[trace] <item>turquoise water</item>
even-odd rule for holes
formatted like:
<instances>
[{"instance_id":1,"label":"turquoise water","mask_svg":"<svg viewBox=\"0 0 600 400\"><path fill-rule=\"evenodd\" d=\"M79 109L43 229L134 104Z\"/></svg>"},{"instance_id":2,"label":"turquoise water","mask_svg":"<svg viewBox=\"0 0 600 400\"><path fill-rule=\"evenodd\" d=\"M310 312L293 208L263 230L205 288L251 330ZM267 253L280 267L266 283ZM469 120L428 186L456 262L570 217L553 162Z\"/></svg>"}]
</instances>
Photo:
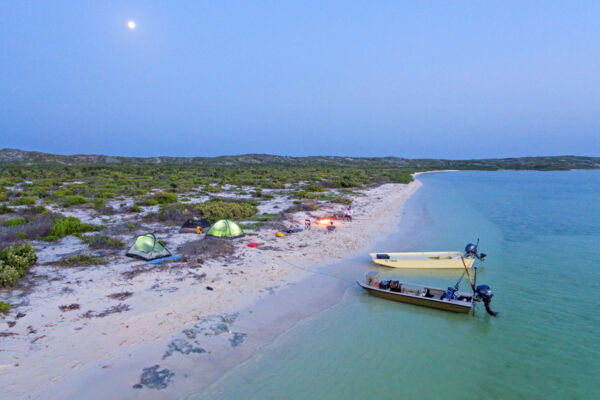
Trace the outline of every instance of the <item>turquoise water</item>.
<instances>
[{"instance_id":1,"label":"turquoise water","mask_svg":"<svg viewBox=\"0 0 600 400\"><path fill-rule=\"evenodd\" d=\"M570 171L566 172L465 172L424 175L419 178L425 185L408 204L408 214L414 216L403 221L406 230L376 245L378 250L393 249L421 250L462 249L467 242L481 238L480 250L489 254L477 282L490 284L495 293L491 308L501 313L497 318L488 317L480 305L476 315L460 315L382 300L369 296L356 287L349 288L340 304L303 321L197 397L219 399L365 399L433 398L456 399L600 399L600 171ZM459 274L434 272L403 272L380 269L384 274L409 281L435 284L444 287L456 282ZM364 271L373 267L365 260Z\"/></svg>"}]
</instances>

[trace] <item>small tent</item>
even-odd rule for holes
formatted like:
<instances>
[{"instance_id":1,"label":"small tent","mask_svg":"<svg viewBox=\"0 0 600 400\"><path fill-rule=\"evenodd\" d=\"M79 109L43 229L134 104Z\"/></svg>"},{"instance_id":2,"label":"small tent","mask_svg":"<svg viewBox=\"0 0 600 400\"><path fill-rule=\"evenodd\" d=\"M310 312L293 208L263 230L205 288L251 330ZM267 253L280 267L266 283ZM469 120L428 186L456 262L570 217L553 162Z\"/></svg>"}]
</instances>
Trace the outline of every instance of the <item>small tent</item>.
<instances>
[{"instance_id":1,"label":"small tent","mask_svg":"<svg viewBox=\"0 0 600 400\"><path fill-rule=\"evenodd\" d=\"M211 226L209 222L204 218L195 217L187 220L181 227L179 231L181 233L198 233L198 227L205 229Z\"/></svg>"},{"instance_id":2,"label":"small tent","mask_svg":"<svg viewBox=\"0 0 600 400\"><path fill-rule=\"evenodd\" d=\"M169 256L172 254L163 245L158 242L153 234L150 233L143 235L137 237L135 243L131 247L126 254L126 256L142 259L148 261Z\"/></svg>"},{"instance_id":3,"label":"small tent","mask_svg":"<svg viewBox=\"0 0 600 400\"><path fill-rule=\"evenodd\" d=\"M241 228L238 224L228 219L218 220L215 224L214 223L207 233L207 236L221 237L228 238L236 238L245 235Z\"/></svg>"}]
</instances>

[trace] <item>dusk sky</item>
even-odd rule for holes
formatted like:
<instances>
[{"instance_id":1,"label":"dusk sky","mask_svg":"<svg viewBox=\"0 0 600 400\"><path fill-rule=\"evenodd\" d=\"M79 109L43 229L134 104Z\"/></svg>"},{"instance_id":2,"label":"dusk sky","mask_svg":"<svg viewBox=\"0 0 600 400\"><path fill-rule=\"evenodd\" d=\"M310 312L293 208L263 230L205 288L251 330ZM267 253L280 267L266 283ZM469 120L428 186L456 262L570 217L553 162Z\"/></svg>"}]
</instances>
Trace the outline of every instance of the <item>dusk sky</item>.
<instances>
[{"instance_id":1,"label":"dusk sky","mask_svg":"<svg viewBox=\"0 0 600 400\"><path fill-rule=\"evenodd\" d=\"M299 156L323 155L424 157L452 159L566 154L600 156L600 1L506 1L331 1L299 2L273 1L24 1L0 0L0 149L5 147L65 154L86 153L137 156L211 156L227 154L262 153ZM135 29L128 28L129 20L135 21Z\"/></svg>"}]
</instances>

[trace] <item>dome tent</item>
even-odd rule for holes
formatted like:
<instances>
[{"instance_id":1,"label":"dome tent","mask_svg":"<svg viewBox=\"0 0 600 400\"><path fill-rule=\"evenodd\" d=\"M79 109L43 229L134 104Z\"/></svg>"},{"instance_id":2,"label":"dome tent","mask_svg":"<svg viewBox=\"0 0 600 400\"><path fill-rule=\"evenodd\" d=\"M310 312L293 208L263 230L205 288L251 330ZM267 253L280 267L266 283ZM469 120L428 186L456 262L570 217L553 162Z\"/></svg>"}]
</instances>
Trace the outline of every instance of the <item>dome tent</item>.
<instances>
[{"instance_id":1,"label":"dome tent","mask_svg":"<svg viewBox=\"0 0 600 400\"><path fill-rule=\"evenodd\" d=\"M209 222L205 218L193 217L184 222L179 231L181 233L197 233L197 228L199 227L202 229L208 228L211 226Z\"/></svg>"},{"instance_id":2,"label":"dome tent","mask_svg":"<svg viewBox=\"0 0 600 400\"><path fill-rule=\"evenodd\" d=\"M149 233L137 237L135 243L131 247L126 254L126 256L136 258L142 259L147 261L161 258L171 256L170 251L157 241L153 233Z\"/></svg>"},{"instance_id":3,"label":"dome tent","mask_svg":"<svg viewBox=\"0 0 600 400\"><path fill-rule=\"evenodd\" d=\"M206 235L209 236L229 238L235 238L240 237L245 235L241 228L238 224L232 221L227 219L223 219L216 222L208 231Z\"/></svg>"}]
</instances>

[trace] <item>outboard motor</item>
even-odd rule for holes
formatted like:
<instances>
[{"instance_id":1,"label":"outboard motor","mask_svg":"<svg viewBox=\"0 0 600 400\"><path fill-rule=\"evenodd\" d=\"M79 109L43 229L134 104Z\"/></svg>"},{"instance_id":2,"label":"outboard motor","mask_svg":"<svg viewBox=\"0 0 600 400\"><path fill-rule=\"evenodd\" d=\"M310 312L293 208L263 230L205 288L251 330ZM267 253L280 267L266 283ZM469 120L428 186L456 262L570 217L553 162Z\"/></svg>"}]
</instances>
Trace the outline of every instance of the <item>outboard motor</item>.
<instances>
[{"instance_id":1,"label":"outboard motor","mask_svg":"<svg viewBox=\"0 0 600 400\"><path fill-rule=\"evenodd\" d=\"M498 315L498 313L491 310L490 305L491 300L493 296L493 292L488 285L480 285L475 288L475 298L477 301L481 300L484 304L486 311L492 316Z\"/></svg>"},{"instance_id":2,"label":"outboard motor","mask_svg":"<svg viewBox=\"0 0 600 400\"><path fill-rule=\"evenodd\" d=\"M478 253L478 247L479 239L477 244L475 244L469 243L465 248L465 256L468 257L474 257L481 261L485 261L486 254L482 253Z\"/></svg>"}]
</instances>

